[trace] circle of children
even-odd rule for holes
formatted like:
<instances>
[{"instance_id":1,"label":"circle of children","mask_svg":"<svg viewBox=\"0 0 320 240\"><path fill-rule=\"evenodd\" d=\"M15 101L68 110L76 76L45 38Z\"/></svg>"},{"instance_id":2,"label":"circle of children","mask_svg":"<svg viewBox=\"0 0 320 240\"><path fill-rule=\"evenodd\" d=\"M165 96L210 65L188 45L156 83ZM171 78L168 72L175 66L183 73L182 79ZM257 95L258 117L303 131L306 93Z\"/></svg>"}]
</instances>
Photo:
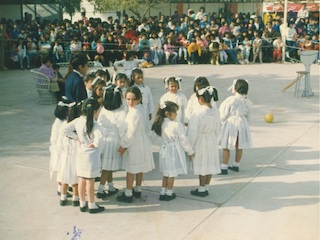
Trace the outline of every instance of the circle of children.
<instances>
[{"instance_id":1,"label":"circle of children","mask_svg":"<svg viewBox=\"0 0 320 240\"><path fill-rule=\"evenodd\" d=\"M319 18L308 12L304 3L298 13L288 12L288 26L285 31L283 20L283 13L270 14L263 19L254 13L233 13L232 16L224 14L223 12L207 14L205 8L201 7L197 13L190 9L187 14L180 15L176 12L172 17L162 15L148 18L130 17L125 14L119 19L114 20L111 16L105 22L98 18L86 18L85 13L82 13L82 19L73 23L68 20L61 21L57 20L49 21L38 18L32 19L32 14L26 13L24 20L1 19L1 23L6 25L6 32L7 46L6 59L7 67L19 66L21 69L38 66L44 56L49 56L52 63L63 62L68 62L72 54L82 52L87 55L88 59L98 61L104 66L113 65L115 61L125 59L127 50L134 51L139 59L144 59L143 67L150 67L160 64L168 64L185 63L194 64L201 63L224 64L231 63L236 64L253 62L281 62L282 46L286 45L286 54L287 60L294 59L299 59L299 50L308 49L319 49Z\"/></svg>"},{"instance_id":2,"label":"circle of children","mask_svg":"<svg viewBox=\"0 0 320 240\"><path fill-rule=\"evenodd\" d=\"M133 68L130 73L117 73L112 83L109 73L101 74L101 69L96 73L102 77L88 73L88 61L84 54L78 53L72 62L73 71L66 80L65 97L58 103L55 112L55 120L52 126L51 140L50 176L57 172L58 191L61 206L68 205L68 186L73 186L72 206L80 206L80 212L99 213L106 208L95 204L94 183L98 176L100 182L95 197L103 199L118 193L116 200L121 202L132 203L135 198L141 198L141 187L143 179L143 174L152 171L155 167L151 142L152 134L161 138L161 145L159 153L159 168L163 175L159 201L170 201L176 198L173 188L175 178L179 175L191 173L199 176L199 187L190 191L193 196L205 197L209 195L209 185L213 174L228 175L228 169L233 171L238 172L243 149L251 147L251 140L248 122L253 103L247 98L248 88L248 81L241 79L235 79L231 88L234 94L221 103L219 110L216 104L218 97L218 90L210 85L207 77L195 77L194 82L193 95L188 99L181 91L181 77L170 77L163 79L167 92L160 99L156 115L152 117L154 110L154 105L151 91L144 81L143 71L139 68ZM113 171L126 170L126 189L120 193L113 183ZM236 152L235 159L232 164L228 165L230 153L234 148ZM220 165L218 143L223 149L221 164Z\"/></svg>"}]
</instances>

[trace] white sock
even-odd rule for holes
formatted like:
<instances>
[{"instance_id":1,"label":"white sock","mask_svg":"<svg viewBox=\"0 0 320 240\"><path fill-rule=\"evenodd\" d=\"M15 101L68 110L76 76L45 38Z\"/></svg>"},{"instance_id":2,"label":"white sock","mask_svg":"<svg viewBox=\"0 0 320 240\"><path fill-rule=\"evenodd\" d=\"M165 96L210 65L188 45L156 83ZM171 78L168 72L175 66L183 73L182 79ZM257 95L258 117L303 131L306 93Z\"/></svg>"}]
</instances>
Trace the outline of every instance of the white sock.
<instances>
[{"instance_id":1,"label":"white sock","mask_svg":"<svg viewBox=\"0 0 320 240\"><path fill-rule=\"evenodd\" d=\"M232 166L237 167L239 167L240 163L239 163L235 161L232 163Z\"/></svg>"},{"instance_id":2,"label":"white sock","mask_svg":"<svg viewBox=\"0 0 320 240\"><path fill-rule=\"evenodd\" d=\"M87 205L86 201L80 201L80 207L85 207Z\"/></svg>"},{"instance_id":3,"label":"white sock","mask_svg":"<svg viewBox=\"0 0 320 240\"><path fill-rule=\"evenodd\" d=\"M66 200L67 199L67 195L65 194L61 194L60 197L61 200Z\"/></svg>"},{"instance_id":4,"label":"white sock","mask_svg":"<svg viewBox=\"0 0 320 240\"><path fill-rule=\"evenodd\" d=\"M73 195L72 201L79 201L79 196L77 196Z\"/></svg>"},{"instance_id":5,"label":"white sock","mask_svg":"<svg viewBox=\"0 0 320 240\"><path fill-rule=\"evenodd\" d=\"M165 195L166 191L166 188L162 187L160 193L160 195Z\"/></svg>"},{"instance_id":6,"label":"white sock","mask_svg":"<svg viewBox=\"0 0 320 240\"><path fill-rule=\"evenodd\" d=\"M105 186L101 184L99 184L98 191L99 193L103 193L104 189Z\"/></svg>"},{"instance_id":7,"label":"white sock","mask_svg":"<svg viewBox=\"0 0 320 240\"><path fill-rule=\"evenodd\" d=\"M220 167L222 170L227 170L228 169L228 165L226 164L221 164Z\"/></svg>"},{"instance_id":8,"label":"white sock","mask_svg":"<svg viewBox=\"0 0 320 240\"><path fill-rule=\"evenodd\" d=\"M61 186L62 185L58 184L57 191L60 192L61 192Z\"/></svg>"},{"instance_id":9,"label":"white sock","mask_svg":"<svg viewBox=\"0 0 320 240\"><path fill-rule=\"evenodd\" d=\"M131 190L127 189L126 188L125 194L127 197L131 197L133 195L132 190L131 188Z\"/></svg>"},{"instance_id":10,"label":"white sock","mask_svg":"<svg viewBox=\"0 0 320 240\"><path fill-rule=\"evenodd\" d=\"M209 185L207 183L205 186L206 191L210 190L209 189Z\"/></svg>"},{"instance_id":11,"label":"white sock","mask_svg":"<svg viewBox=\"0 0 320 240\"><path fill-rule=\"evenodd\" d=\"M97 209L98 207L95 202L91 202L93 203L88 203L89 207L89 209Z\"/></svg>"},{"instance_id":12,"label":"white sock","mask_svg":"<svg viewBox=\"0 0 320 240\"><path fill-rule=\"evenodd\" d=\"M201 187L203 186L199 186L198 191L201 192L205 192L206 191L205 186Z\"/></svg>"},{"instance_id":13,"label":"white sock","mask_svg":"<svg viewBox=\"0 0 320 240\"><path fill-rule=\"evenodd\" d=\"M173 192L172 188L171 190L167 189L166 191L166 195L171 196L172 196Z\"/></svg>"},{"instance_id":14,"label":"white sock","mask_svg":"<svg viewBox=\"0 0 320 240\"><path fill-rule=\"evenodd\" d=\"M114 184L113 182L109 182L108 185L108 190L111 191L115 191Z\"/></svg>"},{"instance_id":15,"label":"white sock","mask_svg":"<svg viewBox=\"0 0 320 240\"><path fill-rule=\"evenodd\" d=\"M141 192L141 186L136 186L135 189L136 192Z\"/></svg>"}]
</instances>

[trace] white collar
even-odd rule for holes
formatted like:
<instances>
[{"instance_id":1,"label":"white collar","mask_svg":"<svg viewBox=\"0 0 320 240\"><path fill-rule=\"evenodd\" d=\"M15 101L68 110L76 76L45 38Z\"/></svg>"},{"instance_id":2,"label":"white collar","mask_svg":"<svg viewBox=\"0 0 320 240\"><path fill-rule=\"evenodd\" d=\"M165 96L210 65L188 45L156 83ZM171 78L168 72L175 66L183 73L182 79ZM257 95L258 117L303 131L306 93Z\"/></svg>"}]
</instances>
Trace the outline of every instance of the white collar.
<instances>
[{"instance_id":1,"label":"white collar","mask_svg":"<svg viewBox=\"0 0 320 240\"><path fill-rule=\"evenodd\" d=\"M78 71L73 69L74 72L76 73L81 77L83 77L83 75Z\"/></svg>"}]
</instances>

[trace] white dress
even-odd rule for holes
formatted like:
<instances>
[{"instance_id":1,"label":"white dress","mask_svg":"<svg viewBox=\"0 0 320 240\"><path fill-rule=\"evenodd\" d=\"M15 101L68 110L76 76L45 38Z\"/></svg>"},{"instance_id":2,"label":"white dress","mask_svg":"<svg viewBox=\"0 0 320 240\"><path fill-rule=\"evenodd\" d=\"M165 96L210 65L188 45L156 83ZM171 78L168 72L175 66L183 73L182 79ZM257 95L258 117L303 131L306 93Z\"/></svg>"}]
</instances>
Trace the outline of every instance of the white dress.
<instances>
[{"instance_id":1,"label":"white dress","mask_svg":"<svg viewBox=\"0 0 320 240\"><path fill-rule=\"evenodd\" d=\"M219 174L221 172L220 167L219 153L218 146L219 139L218 139L220 128L219 115L219 111L214 108L210 108L206 106L202 105L192 116L189 123L187 131L187 135L195 151L195 155L192 161L193 166L194 174L199 175Z\"/></svg>"},{"instance_id":2,"label":"white dress","mask_svg":"<svg viewBox=\"0 0 320 240\"><path fill-rule=\"evenodd\" d=\"M71 185L77 184L78 180L76 168L77 157L78 141L74 139L68 138L65 134L65 127L67 126L67 122L62 128L61 131L63 136L62 140L61 157L60 164L57 176L57 181Z\"/></svg>"},{"instance_id":3,"label":"white dress","mask_svg":"<svg viewBox=\"0 0 320 240\"><path fill-rule=\"evenodd\" d=\"M146 121L149 122L149 114L153 114L154 110L154 106L153 97L150 89L147 85L143 84L138 85L136 84L132 85L135 86L139 88L142 94L142 104L144 111ZM150 128L149 124L148 123L148 128Z\"/></svg>"},{"instance_id":4,"label":"white dress","mask_svg":"<svg viewBox=\"0 0 320 240\"><path fill-rule=\"evenodd\" d=\"M226 100L222 102L219 109L220 113L220 120L222 123L222 134L220 144L222 148L227 149L234 149L238 138L238 148L243 149L250 148L252 145L251 136L248 121L250 116L250 112L253 106L252 102L244 96L237 93L233 96L229 96Z\"/></svg>"},{"instance_id":5,"label":"white dress","mask_svg":"<svg viewBox=\"0 0 320 240\"><path fill-rule=\"evenodd\" d=\"M175 121L180 122L183 124L185 124L185 112L187 105L187 98L183 93L179 92L176 94L172 94L174 93L167 92L160 98L159 102L160 104L165 102L166 101L170 101L176 103L179 107L178 111L177 112L177 116L175 119Z\"/></svg>"},{"instance_id":6,"label":"white dress","mask_svg":"<svg viewBox=\"0 0 320 240\"><path fill-rule=\"evenodd\" d=\"M77 152L77 159L76 163L77 171L77 176L85 178L94 178L100 176L101 164L100 163L101 154L100 145L102 140L102 136L99 128L96 122L94 122L94 126L90 135L90 139L86 133L86 116L80 116L79 118L72 120L74 121L69 122L65 129L65 132L67 136L76 140L79 140L79 144ZM88 145L93 143L95 147L93 148L89 148Z\"/></svg>"},{"instance_id":7,"label":"white dress","mask_svg":"<svg viewBox=\"0 0 320 240\"><path fill-rule=\"evenodd\" d=\"M57 117L54 121L54 122L51 129L50 144L49 150L50 152L50 160L49 169L50 177L52 180L53 173L58 171L60 162L60 156L61 148L60 150L61 145L60 143L61 135L59 135L60 130L62 125L68 121L64 120L61 120L58 118Z\"/></svg>"},{"instance_id":8,"label":"white dress","mask_svg":"<svg viewBox=\"0 0 320 240\"><path fill-rule=\"evenodd\" d=\"M165 117L162 127L161 139L162 143L159 154L159 169L163 172L163 176L170 177L175 177L181 174L187 174L187 165L185 151L191 156L194 152L194 151L186 135L184 126L179 122L172 121Z\"/></svg>"},{"instance_id":9,"label":"white dress","mask_svg":"<svg viewBox=\"0 0 320 240\"><path fill-rule=\"evenodd\" d=\"M123 156L123 168L128 172L134 174L151 171L155 167L154 162L151 143L150 139L148 135L148 131L145 119L143 112L143 108L141 104L139 104L134 108L130 108L125 120L126 124L126 131L124 136L121 140L120 144L123 148L127 148Z\"/></svg>"},{"instance_id":10,"label":"white dress","mask_svg":"<svg viewBox=\"0 0 320 240\"><path fill-rule=\"evenodd\" d=\"M188 123L189 123L190 120L193 113L199 109L201 105L199 104L198 99L195 92L190 97L187 103L187 106L185 112L185 122ZM218 110L216 103L216 102L212 101L214 100L212 98L211 101L212 108L216 108L214 109Z\"/></svg>"},{"instance_id":11,"label":"white dress","mask_svg":"<svg viewBox=\"0 0 320 240\"><path fill-rule=\"evenodd\" d=\"M122 107L118 109L112 111L108 110L103 107L100 112L99 116L97 120L97 124L99 125L102 135L102 139L101 148L102 153L101 157L102 163L102 170L116 171L122 168L122 157L119 153L118 150L120 146L120 139L124 134L124 130L126 114L125 110Z\"/></svg>"}]
</instances>

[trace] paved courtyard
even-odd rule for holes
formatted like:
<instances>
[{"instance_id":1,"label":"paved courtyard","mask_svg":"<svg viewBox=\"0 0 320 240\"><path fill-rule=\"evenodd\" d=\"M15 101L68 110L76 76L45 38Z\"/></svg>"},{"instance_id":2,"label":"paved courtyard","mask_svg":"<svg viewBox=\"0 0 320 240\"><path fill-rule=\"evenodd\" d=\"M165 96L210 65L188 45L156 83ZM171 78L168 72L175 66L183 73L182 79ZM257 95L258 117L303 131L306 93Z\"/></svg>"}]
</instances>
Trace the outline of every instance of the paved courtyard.
<instances>
[{"instance_id":1,"label":"paved courtyard","mask_svg":"<svg viewBox=\"0 0 320 240\"><path fill-rule=\"evenodd\" d=\"M37 94L33 87L30 71L0 71L0 203L0 239L81 239L92 240L99 239L180 240L184 239L251 240L316 240L320 238L319 231L319 65L311 65L311 79L314 97L297 99L293 97L294 86L282 94L282 88L296 77L296 71L304 70L304 64L275 64L226 65L219 66L205 65L171 65L144 69L146 83L151 89L156 104L159 100L160 96L165 93L163 79L168 76L179 76L183 78L182 89L188 98L192 94L193 80L196 76L206 76L219 92L219 104L230 94L227 90L234 78L243 78L249 81L249 98L253 101L254 107L250 124L254 148L245 150L239 173L230 172L225 176L213 176L208 198L199 198L191 195L190 191L198 186L198 177L190 174L176 178L174 190L178 197L174 201L162 202L158 200L162 177L158 170L158 139L153 139L153 146L155 161L157 168L144 176L142 198L134 200L133 204L118 203L114 195L106 200L97 200L98 204L105 207L107 211L97 214L81 213L79 209L71 206L60 207L56 190L56 182L49 179L49 142L51 126L54 119L54 105L40 105L36 104ZM115 187L125 188L125 172L120 171L114 174ZM263 116L272 112L276 119L271 125L265 122ZM232 151L231 160L235 156Z\"/></svg>"}]
</instances>

